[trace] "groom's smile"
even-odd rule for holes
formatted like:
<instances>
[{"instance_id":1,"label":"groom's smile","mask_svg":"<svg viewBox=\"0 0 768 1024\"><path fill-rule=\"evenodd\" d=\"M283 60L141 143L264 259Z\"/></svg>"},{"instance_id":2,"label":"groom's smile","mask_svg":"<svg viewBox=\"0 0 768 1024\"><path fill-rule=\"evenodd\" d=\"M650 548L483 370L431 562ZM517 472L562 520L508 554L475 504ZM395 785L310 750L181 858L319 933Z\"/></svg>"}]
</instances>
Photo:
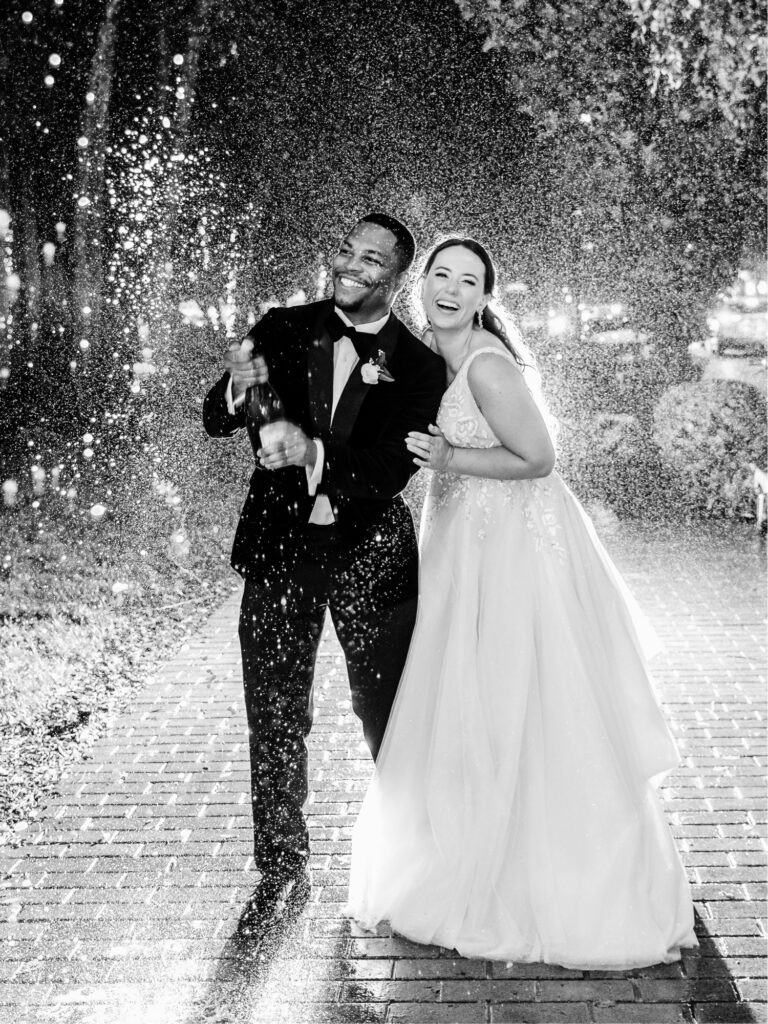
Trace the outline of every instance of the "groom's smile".
<instances>
[{"instance_id":1,"label":"groom's smile","mask_svg":"<svg viewBox=\"0 0 768 1024\"><path fill-rule=\"evenodd\" d=\"M390 230L373 223L361 221L345 238L332 263L333 296L336 306L346 314L353 323L362 324L378 319L387 314L404 277L399 271L398 259L395 250L397 240Z\"/></svg>"}]
</instances>

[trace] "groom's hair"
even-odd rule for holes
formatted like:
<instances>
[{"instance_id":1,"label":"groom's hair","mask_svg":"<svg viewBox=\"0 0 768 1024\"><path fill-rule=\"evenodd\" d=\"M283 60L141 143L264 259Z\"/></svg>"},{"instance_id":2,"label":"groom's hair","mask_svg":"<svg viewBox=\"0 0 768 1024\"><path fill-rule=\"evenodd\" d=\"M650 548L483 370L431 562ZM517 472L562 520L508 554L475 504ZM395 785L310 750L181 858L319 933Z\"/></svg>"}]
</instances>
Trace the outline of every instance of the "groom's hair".
<instances>
[{"instance_id":1,"label":"groom's hair","mask_svg":"<svg viewBox=\"0 0 768 1024\"><path fill-rule=\"evenodd\" d=\"M416 246L415 240L411 232L403 223L383 212L371 212L362 217L358 223L373 223L390 231L396 239L395 249L398 259L398 273L403 273L411 267L415 256Z\"/></svg>"}]
</instances>

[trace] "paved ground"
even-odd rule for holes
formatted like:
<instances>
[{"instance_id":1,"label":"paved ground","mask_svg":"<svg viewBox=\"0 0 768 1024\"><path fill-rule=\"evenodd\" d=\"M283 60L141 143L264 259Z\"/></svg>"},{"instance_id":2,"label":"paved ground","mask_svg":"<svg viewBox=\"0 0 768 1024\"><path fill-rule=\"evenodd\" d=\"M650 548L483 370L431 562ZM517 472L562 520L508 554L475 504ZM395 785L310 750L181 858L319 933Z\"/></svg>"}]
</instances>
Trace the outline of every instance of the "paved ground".
<instances>
[{"instance_id":1,"label":"paved ground","mask_svg":"<svg viewBox=\"0 0 768 1024\"><path fill-rule=\"evenodd\" d=\"M235 629L237 594L218 611L197 638L178 653L118 720L88 762L71 768L21 849L0 851L0 1023L56 1022L66 1024L182 1024L267 1022L504 1022L593 1024L765 1021L765 720L764 545L744 529L643 530L626 526L605 535L608 546L667 644L655 672L685 760L662 789L670 819L694 884L701 950L677 965L619 974L463 960L440 948L416 946L385 933L367 937L343 917L350 830L371 771L348 700L345 677L335 639L328 634L322 644L318 716L312 738L310 815L315 883L312 901L292 933L269 955L255 956L234 935L240 907L251 886L247 762Z\"/></svg>"}]
</instances>

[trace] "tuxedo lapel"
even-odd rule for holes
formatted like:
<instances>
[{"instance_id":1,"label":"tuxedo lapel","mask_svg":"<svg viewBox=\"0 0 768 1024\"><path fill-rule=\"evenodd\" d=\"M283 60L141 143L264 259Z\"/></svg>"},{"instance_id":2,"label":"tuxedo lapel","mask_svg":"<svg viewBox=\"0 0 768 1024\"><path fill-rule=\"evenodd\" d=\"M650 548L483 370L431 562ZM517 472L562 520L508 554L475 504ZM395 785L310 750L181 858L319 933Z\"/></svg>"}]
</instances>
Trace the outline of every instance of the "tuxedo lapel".
<instances>
[{"instance_id":1,"label":"tuxedo lapel","mask_svg":"<svg viewBox=\"0 0 768 1024\"><path fill-rule=\"evenodd\" d=\"M330 429L333 392L333 344L325 326L325 321L328 315L328 309L324 308L316 320L312 330L307 356L310 412L318 433L327 433Z\"/></svg>"},{"instance_id":2,"label":"tuxedo lapel","mask_svg":"<svg viewBox=\"0 0 768 1024\"><path fill-rule=\"evenodd\" d=\"M347 443L363 402L372 387L390 387L389 383L366 384L362 376L362 365L359 361L353 369L338 401L332 423L332 434L334 442L342 444ZM391 313L390 318L378 334L372 337L372 356L376 357L378 350L384 351L385 361L389 365L391 355L396 347L399 322Z\"/></svg>"}]
</instances>

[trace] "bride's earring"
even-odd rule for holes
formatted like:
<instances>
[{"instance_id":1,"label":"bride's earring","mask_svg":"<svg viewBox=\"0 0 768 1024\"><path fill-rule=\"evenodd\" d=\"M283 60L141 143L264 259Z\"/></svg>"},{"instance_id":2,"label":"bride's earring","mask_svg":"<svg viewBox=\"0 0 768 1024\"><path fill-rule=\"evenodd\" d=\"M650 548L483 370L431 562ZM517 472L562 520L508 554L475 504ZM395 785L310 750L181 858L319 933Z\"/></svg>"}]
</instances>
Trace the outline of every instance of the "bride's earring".
<instances>
[{"instance_id":1,"label":"bride's earring","mask_svg":"<svg viewBox=\"0 0 768 1024\"><path fill-rule=\"evenodd\" d=\"M477 320L477 327L482 329L483 325L483 308L479 308L476 312Z\"/></svg>"}]
</instances>

